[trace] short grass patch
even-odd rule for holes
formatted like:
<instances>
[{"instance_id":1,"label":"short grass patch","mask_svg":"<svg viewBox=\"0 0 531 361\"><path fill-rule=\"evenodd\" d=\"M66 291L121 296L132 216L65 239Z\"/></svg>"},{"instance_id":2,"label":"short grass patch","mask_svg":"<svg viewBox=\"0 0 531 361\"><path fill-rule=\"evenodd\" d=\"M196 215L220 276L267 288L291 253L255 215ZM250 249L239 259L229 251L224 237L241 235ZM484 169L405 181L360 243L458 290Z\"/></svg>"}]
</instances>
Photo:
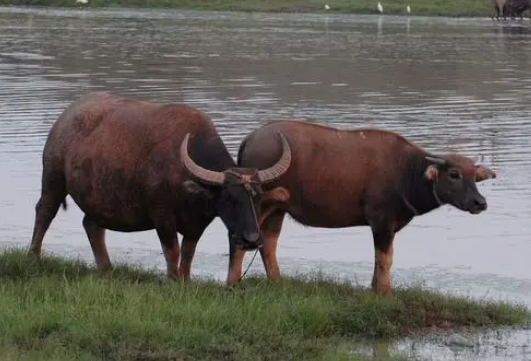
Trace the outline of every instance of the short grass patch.
<instances>
[{"instance_id":1,"label":"short grass patch","mask_svg":"<svg viewBox=\"0 0 531 361\"><path fill-rule=\"evenodd\" d=\"M168 280L156 272L133 267L119 266L111 273L103 275L84 263L47 256L38 261L30 259L21 250L4 250L0 255L0 352L3 360L174 360L367 360L364 356L351 353L346 345L354 346L354 341L366 338L392 338L437 328L516 326L528 325L531 319L530 311L523 306L509 303L451 297L415 288L398 290L392 296L377 296L367 289L317 276L287 278L279 282L272 282L260 277L247 278L240 289L232 290L216 282L205 280L186 282Z\"/></svg>"},{"instance_id":2,"label":"short grass patch","mask_svg":"<svg viewBox=\"0 0 531 361\"><path fill-rule=\"evenodd\" d=\"M348 0L89 0L87 6L96 8L101 7L157 8L170 8L188 10L276 12L305 13L325 13L325 3L330 7L329 13L335 13L366 14L377 13L376 0L358 0L354 1ZM450 16L454 17L473 16L491 16L493 9L492 1L482 0L380 0L384 9L384 14L406 14L406 6L411 5L411 15L432 16ZM63 7L73 7L78 6L74 0L0 0L0 5L58 6Z\"/></svg>"}]
</instances>

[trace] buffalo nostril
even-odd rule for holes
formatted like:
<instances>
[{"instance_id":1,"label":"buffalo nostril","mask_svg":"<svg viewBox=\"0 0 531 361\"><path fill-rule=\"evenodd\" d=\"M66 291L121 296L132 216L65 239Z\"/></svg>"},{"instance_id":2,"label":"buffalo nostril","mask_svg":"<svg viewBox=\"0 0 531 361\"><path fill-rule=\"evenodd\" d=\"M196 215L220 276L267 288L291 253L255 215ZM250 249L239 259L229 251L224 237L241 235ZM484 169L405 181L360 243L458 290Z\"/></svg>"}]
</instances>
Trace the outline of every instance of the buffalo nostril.
<instances>
[{"instance_id":1,"label":"buffalo nostril","mask_svg":"<svg viewBox=\"0 0 531 361\"><path fill-rule=\"evenodd\" d=\"M484 208L487 206L487 202L486 202L485 198L481 197L482 198L476 198L474 201L475 205Z\"/></svg>"}]
</instances>

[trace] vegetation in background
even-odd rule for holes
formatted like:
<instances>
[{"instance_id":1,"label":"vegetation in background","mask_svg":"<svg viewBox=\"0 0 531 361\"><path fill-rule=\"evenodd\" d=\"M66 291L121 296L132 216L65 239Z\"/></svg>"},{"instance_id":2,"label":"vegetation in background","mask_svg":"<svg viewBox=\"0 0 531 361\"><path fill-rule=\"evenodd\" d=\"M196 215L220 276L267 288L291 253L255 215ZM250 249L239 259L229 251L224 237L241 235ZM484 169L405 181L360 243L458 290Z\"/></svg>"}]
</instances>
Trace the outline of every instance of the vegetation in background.
<instances>
[{"instance_id":1,"label":"vegetation in background","mask_svg":"<svg viewBox=\"0 0 531 361\"><path fill-rule=\"evenodd\" d=\"M411 5L411 15L432 16L469 16L490 17L493 12L493 2L489 0L362 0L233 0L89 0L88 7L118 7L141 8L166 8L196 10L243 11L277 12L334 13L368 14L377 13L377 2L380 1L384 9L384 14L401 14L406 15L406 6ZM75 0L0 0L0 5L21 5L44 6L77 7ZM330 5L330 10L325 11L325 4Z\"/></svg>"},{"instance_id":2,"label":"vegetation in background","mask_svg":"<svg viewBox=\"0 0 531 361\"><path fill-rule=\"evenodd\" d=\"M280 282L272 282L260 277L245 279L243 287L232 290L219 283L206 280L187 282L169 280L159 273L121 265L110 273L103 275L83 263L48 256L38 261L28 258L22 250L4 250L0 255L0 350L3 360L174 360L364 360L368 358L352 352L355 340L386 339L432 330L476 326L527 325L531 319L530 311L522 306L502 302L482 301L447 296L415 288L399 290L392 296L377 296L367 289L356 287L319 276L311 276L287 279ZM399 360L394 356L388 356L390 360Z\"/></svg>"}]
</instances>

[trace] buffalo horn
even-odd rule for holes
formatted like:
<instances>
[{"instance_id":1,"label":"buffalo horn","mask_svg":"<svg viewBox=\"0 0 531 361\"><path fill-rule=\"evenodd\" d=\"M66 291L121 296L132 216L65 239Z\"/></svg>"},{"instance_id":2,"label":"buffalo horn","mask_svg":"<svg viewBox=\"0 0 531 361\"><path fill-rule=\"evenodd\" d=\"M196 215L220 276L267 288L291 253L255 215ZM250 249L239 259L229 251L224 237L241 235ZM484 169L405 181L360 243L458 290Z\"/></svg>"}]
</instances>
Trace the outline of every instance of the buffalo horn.
<instances>
[{"instance_id":1,"label":"buffalo horn","mask_svg":"<svg viewBox=\"0 0 531 361\"><path fill-rule=\"evenodd\" d=\"M475 156L473 159L475 167L476 166L480 166L484 159L484 158L483 154L480 158L480 156Z\"/></svg>"},{"instance_id":2,"label":"buffalo horn","mask_svg":"<svg viewBox=\"0 0 531 361\"><path fill-rule=\"evenodd\" d=\"M213 185L223 185L225 178L225 174L221 172L213 171L204 168L196 164L191 158L188 153L188 142L190 134L189 132L185 137L181 145L181 157L183 164L188 171L199 180L202 182Z\"/></svg>"},{"instance_id":3,"label":"buffalo horn","mask_svg":"<svg viewBox=\"0 0 531 361\"><path fill-rule=\"evenodd\" d=\"M444 159L434 157L426 156L425 158L429 161L433 163L441 165L445 165L446 164L446 160Z\"/></svg>"},{"instance_id":4,"label":"buffalo horn","mask_svg":"<svg viewBox=\"0 0 531 361\"><path fill-rule=\"evenodd\" d=\"M281 158L272 167L262 170L258 171L258 177L261 183L266 183L274 181L287 171L290 165L291 161L291 150L288 142L284 135L280 133L277 133L280 137L283 152Z\"/></svg>"},{"instance_id":5,"label":"buffalo horn","mask_svg":"<svg viewBox=\"0 0 531 361\"><path fill-rule=\"evenodd\" d=\"M476 165L476 171L475 176L476 182L481 182L488 179L492 179L497 177L497 174L492 170L485 166L481 165Z\"/></svg>"}]
</instances>

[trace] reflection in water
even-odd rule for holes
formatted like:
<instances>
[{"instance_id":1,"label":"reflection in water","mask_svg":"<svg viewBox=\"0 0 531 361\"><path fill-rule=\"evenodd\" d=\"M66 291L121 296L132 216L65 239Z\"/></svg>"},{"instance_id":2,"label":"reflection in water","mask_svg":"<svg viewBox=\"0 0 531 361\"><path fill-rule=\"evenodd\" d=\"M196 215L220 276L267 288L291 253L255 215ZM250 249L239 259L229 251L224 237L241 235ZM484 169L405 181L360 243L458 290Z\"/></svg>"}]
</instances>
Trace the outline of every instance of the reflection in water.
<instances>
[{"instance_id":1,"label":"reflection in water","mask_svg":"<svg viewBox=\"0 0 531 361\"><path fill-rule=\"evenodd\" d=\"M87 90L103 89L138 98L189 103L210 114L234 157L241 138L270 118L298 118L344 128L372 126L394 130L434 152L458 151L470 156L478 156L500 173L498 179L478 185L489 201L489 210L477 217L446 207L418 218L396 236L394 284L418 284L456 294L517 300L531 305L531 271L528 260L531 249L528 226L531 213L531 188L528 180L531 169L531 124L528 111L531 98L531 44L528 24L465 19L433 19L380 16L362 16L178 12L174 11L75 11L4 8L0 10L0 164L3 172L0 181L0 244L26 246L31 236L35 206L40 190L41 152L49 128L66 106ZM373 252L370 229L308 229L287 220L279 241L279 260L284 273L322 268L325 272L349 278L368 286L372 272ZM411 340L392 346L432 360L511 360L531 358L526 346L530 333L523 331L498 338L483 335L479 346L464 350L434 342ZM94 261L81 224L81 212L74 206L59 212L44 242L44 250ZM154 231L129 234L108 232L108 245L114 261L138 262L163 269L160 247ZM228 262L226 231L217 219L202 237L192 271L195 276L225 277ZM260 261L255 261L250 271L263 273Z\"/></svg>"}]
</instances>

